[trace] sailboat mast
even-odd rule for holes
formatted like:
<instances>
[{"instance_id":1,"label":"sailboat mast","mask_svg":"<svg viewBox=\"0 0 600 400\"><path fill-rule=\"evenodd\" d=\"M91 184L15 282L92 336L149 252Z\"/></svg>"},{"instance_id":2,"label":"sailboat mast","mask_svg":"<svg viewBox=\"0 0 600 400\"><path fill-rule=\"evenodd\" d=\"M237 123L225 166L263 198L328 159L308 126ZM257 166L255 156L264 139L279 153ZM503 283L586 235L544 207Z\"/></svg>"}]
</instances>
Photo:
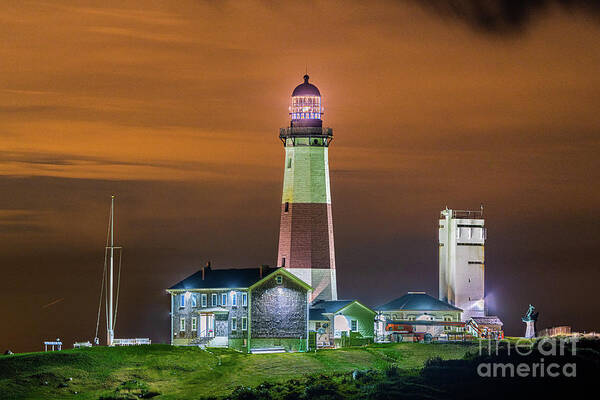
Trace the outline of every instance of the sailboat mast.
<instances>
[{"instance_id":1,"label":"sailboat mast","mask_svg":"<svg viewBox=\"0 0 600 400\"><path fill-rule=\"evenodd\" d=\"M115 197L114 194L111 198L111 213L110 224L111 222L110 231L110 266L109 289L109 309L108 334L107 336L108 346L112 346L114 337L113 314L113 283L114 255L114 201Z\"/></svg>"}]
</instances>

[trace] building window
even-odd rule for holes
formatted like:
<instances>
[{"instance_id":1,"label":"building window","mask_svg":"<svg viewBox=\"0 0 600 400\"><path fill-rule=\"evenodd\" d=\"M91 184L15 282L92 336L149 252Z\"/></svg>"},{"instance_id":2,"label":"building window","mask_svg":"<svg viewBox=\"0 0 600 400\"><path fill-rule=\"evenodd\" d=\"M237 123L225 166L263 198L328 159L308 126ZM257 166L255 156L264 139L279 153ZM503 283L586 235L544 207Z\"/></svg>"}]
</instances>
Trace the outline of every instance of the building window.
<instances>
[{"instance_id":1,"label":"building window","mask_svg":"<svg viewBox=\"0 0 600 400\"><path fill-rule=\"evenodd\" d=\"M232 317L231 320L231 330L233 331L237 330L237 319L236 317Z\"/></svg>"},{"instance_id":2,"label":"building window","mask_svg":"<svg viewBox=\"0 0 600 400\"><path fill-rule=\"evenodd\" d=\"M207 294L201 294L201 306L203 307L207 307Z\"/></svg>"},{"instance_id":3,"label":"building window","mask_svg":"<svg viewBox=\"0 0 600 400\"><path fill-rule=\"evenodd\" d=\"M237 306L237 294L236 292L232 292L232 306Z\"/></svg>"},{"instance_id":4,"label":"building window","mask_svg":"<svg viewBox=\"0 0 600 400\"><path fill-rule=\"evenodd\" d=\"M357 320L351 320L350 323L351 331L356 332L358 331L358 324Z\"/></svg>"},{"instance_id":5,"label":"building window","mask_svg":"<svg viewBox=\"0 0 600 400\"><path fill-rule=\"evenodd\" d=\"M227 304L227 293L222 293L221 296L221 304L222 306L226 306Z\"/></svg>"},{"instance_id":6,"label":"building window","mask_svg":"<svg viewBox=\"0 0 600 400\"><path fill-rule=\"evenodd\" d=\"M194 294L192 294L191 297L191 306L193 307L197 307L197 296Z\"/></svg>"},{"instance_id":7,"label":"building window","mask_svg":"<svg viewBox=\"0 0 600 400\"><path fill-rule=\"evenodd\" d=\"M444 319L445 322L450 322L452 321L452 317L448 316L445 316ZM450 326L444 326L444 331L449 331L453 328Z\"/></svg>"},{"instance_id":8,"label":"building window","mask_svg":"<svg viewBox=\"0 0 600 400\"><path fill-rule=\"evenodd\" d=\"M285 202L284 208L284 212L286 213L289 212L289 202Z\"/></svg>"},{"instance_id":9,"label":"building window","mask_svg":"<svg viewBox=\"0 0 600 400\"><path fill-rule=\"evenodd\" d=\"M197 317L192 317L191 322L191 330L193 331L197 331Z\"/></svg>"},{"instance_id":10,"label":"building window","mask_svg":"<svg viewBox=\"0 0 600 400\"><path fill-rule=\"evenodd\" d=\"M285 267L286 259L287 258L283 257L282 258L281 266L284 267Z\"/></svg>"},{"instance_id":11,"label":"building window","mask_svg":"<svg viewBox=\"0 0 600 400\"><path fill-rule=\"evenodd\" d=\"M213 306L217 306L218 304L218 295L214 293L212 294L211 305Z\"/></svg>"},{"instance_id":12,"label":"building window","mask_svg":"<svg viewBox=\"0 0 600 400\"><path fill-rule=\"evenodd\" d=\"M292 166L292 158L290 157L289 156L288 161L287 168L291 168Z\"/></svg>"},{"instance_id":13,"label":"building window","mask_svg":"<svg viewBox=\"0 0 600 400\"><path fill-rule=\"evenodd\" d=\"M242 317L242 330L245 331L247 330L247 317Z\"/></svg>"},{"instance_id":14,"label":"building window","mask_svg":"<svg viewBox=\"0 0 600 400\"><path fill-rule=\"evenodd\" d=\"M242 293L242 306L245 307L247 306L247 297L248 299L247 293Z\"/></svg>"},{"instance_id":15,"label":"building window","mask_svg":"<svg viewBox=\"0 0 600 400\"><path fill-rule=\"evenodd\" d=\"M180 296L180 307L185 307L185 302L186 304L185 298L186 294L184 293L183 292Z\"/></svg>"},{"instance_id":16,"label":"building window","mask_svg":"<svg viewBox=\"0 0 600 400\"><path fill-rule=\"evenodd\" d=\"M180 319L180 332L185 332L185 319L186 318L182 317Z\"/></svg>"},{"instance_id":17,"label":"building window","mask_svg":"<svg viewBox=\"0 0 600 400\"><path fill-rule=\"evenodd\" d=\"M278 284L282 284L283 280L282 276L278 275L277 277L276 275L276 283Z\"/></svg>"}]
</instances>

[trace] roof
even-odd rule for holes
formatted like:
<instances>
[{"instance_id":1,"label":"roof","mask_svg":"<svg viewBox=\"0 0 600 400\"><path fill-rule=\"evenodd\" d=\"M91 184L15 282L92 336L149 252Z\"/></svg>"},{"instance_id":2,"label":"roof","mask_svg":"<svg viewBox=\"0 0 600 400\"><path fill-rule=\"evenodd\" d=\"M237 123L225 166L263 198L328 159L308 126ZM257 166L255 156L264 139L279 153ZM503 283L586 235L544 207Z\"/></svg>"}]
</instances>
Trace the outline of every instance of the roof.
<instances>
[{"instance_id":1,"label":"roof","mask_svg":"<svg viewBox=\"0 0 600 400\"><path fill-rule=\"evenodd\" d=\"M320 93L319 89L315 86L309 83L308 84L309 76L305 74L304 79L304 83L301 84L297 86L294 90L292 94L292 97L299 96L319 96L320 98Z\"/></svg>"},{"instance_id":2,"label":"roof","mask_svg":"<svg viewBox=\"0 0 600 400\"><path fill-rule=\"evenodd\" d=\"M314 290L311 286L284 268L273 268L267 266L252 268L213 269L209 267L204 268L173 286L167 290L217 289L249 288L250 290L276 274L281 274L285 275L290 279L307 290ZM263 273L261 278L261 268ZM204 271L204 280L203 277L203 269Z\"/></svg>"},{"instance_id":3,"label":"roof","mask_svg":"<svg viewBox=\"0 0 600 400\"><path fill-rule=\"evenodd\" d=\"M471 317L471 318L476 324L481 325L503 325L503 322L496 316L485 316L481 317Z\"/></svg>"},{"instance_id":4,"label":"roof","mask_svg":"<svg viewBox=\"0 0 600 400\"><path fill-rule=\"evenodd\" d=\"M330 319L326 317L326 316L322 314L325 311L322 309L317 309L311 308L309 311L309 320L312 321L326 321Z\"/></svg>"},{"instance_id":5,"label":"roof","mask_svg":"<svg viewBox=\"0 0 600 400\"><path fill-rule=\"evenodd\" d=\"M261 280L260 267L255 268L225 269L213 269L208 267L204 269L204 279L202 279L202 269L190 276L169 288L171 290L186 289L221 288L247 288ZM263 277L269 275L277 269L263 267Z\"/></svg>"},{"instance_id":6,"label":"roof","mask_svg":"<svg viewBox=\"0 0 600 400\"><path fill-rule=\"evenodd\" d=\"M376 312L365 306L356 300L335 300L329 301L321 300L314 303L309 311L309 320L316 321L324 321L329 319L323 314L333 314L341 311L350 305L355 303L367 309L375 314Z\"/></svg>"},{"instance_id":7,"label":"roof","mask_svg":"<svg viewBox=\"0 0 600 400\"><path fill-rule=\"evenodd\" d=\"M381 311L409 310L414 311L463 311L463 310L443 301L437 299L423 292L410 292L405 295L375 308L376 311Z\"/></svg>"},{"instance_id":8,"label":"roof","mask_svg":"<svg viewBox=\"0 0 600 400\"><path fill-rule=\"evenodd\" d=\"M320 300L313 304L312 308L322 310L323 313L334 313L342 309L354 301L352 300L334 300L330 301Z\"/></svg>"}]
</instances>

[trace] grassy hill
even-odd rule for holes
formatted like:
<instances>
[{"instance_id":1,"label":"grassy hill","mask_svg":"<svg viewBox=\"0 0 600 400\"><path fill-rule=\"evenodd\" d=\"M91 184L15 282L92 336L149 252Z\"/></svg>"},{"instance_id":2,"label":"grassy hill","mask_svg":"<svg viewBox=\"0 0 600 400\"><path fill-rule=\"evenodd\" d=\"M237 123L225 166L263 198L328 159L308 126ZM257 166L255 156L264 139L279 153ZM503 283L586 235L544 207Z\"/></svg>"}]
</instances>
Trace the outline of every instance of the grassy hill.
<instances>
[{"instance_id":1,"label":"grassy hill","mask_svg":"<svg viewBox=\"0 0 600 400\"><path fill-rule=\"evenodd\" d=\"M226 395L239 386L255 386L263 382L281 382L307 374L343 372L359 369L383 370L393 362L404 372L419 371L428 359L435 357L446 359L461 359L473 345L466 344L434 344L401 343L335 350L322 350L316 353L297 353L249 355L226 349L211 349L207 351L190 347L175 347L164 345L112 348L103 347L47 353L31 353L0 357L0 399L60 399L64 398L95 399L114 392L115 388L132 381L146 386L149 390L161 393L156 399L196 399L202 396Z\"/></svg>"}]
</instances>

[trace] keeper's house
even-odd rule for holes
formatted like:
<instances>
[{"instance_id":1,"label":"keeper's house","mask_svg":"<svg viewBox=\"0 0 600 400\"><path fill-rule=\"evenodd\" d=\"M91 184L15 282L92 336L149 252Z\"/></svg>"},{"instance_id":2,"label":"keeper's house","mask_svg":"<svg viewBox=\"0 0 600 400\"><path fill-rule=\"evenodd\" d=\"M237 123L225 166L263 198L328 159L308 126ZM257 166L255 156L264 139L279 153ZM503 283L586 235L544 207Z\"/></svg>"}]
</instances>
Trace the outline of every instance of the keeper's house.
<instances>
[{"instance_id":1,"label":"keeper's house","mask_svg":"<svg viewBox=\"0 0 600 400\"><path fill-rule=\"evenodd\" d=\"M310 286L283 268L272 268L266 267L238 269L212 269L208 266L166 290L171 296L171 345L204 345L212 347L228 347L250 352L254 349L277 348L288 351L305 351L308 346L308 326Z\"/></svg>"}]
</instances>

